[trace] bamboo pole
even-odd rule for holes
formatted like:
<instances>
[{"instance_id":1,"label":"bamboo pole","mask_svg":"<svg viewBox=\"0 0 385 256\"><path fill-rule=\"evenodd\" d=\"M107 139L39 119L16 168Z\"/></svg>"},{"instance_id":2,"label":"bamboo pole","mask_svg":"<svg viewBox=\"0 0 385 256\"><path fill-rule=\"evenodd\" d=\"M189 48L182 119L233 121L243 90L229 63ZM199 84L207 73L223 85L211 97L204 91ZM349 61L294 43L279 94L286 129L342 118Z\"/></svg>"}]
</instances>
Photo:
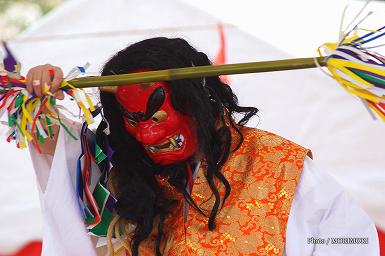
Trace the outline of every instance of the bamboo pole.
<instances>
[{"instance_id":1,"label":"bamboo pole","mask_svg":"<svg viewBox=\"0 0 385 256\"><path fill-rule=\"evenodd\" d=\"M316 58L303 58L268 61L232 64L218 65L202 66L153 71L125 74L107 76L87 77L73 79L68 82L75 87L79 88L96 87L102 87L102 90L113 92L118 85L145 83L159 81L164 81L205 77L236 74L253 73L277 71L301 69L304 69L317 67L316 60L320 66L325 66L325 57L318 57Z\"/></svg>"}]
</instances>

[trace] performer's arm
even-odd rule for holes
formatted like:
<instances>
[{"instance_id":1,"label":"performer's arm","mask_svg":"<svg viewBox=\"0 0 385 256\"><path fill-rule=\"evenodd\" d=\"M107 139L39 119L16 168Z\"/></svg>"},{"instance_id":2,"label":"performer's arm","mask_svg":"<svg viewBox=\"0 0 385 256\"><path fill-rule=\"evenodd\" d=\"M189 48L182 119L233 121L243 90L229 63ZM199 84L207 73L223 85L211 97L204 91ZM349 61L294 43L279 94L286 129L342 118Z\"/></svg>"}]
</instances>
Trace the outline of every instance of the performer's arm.
<instances>
[{"instance_id":1,"label":"performer's arm","mask_svg":"<svg viewBox=\"0 0 385 256\"><path fill-rule=\"evenodd\" d=\"M379 243L375 225L368 215L356 204L333 178L317 169L311 159L305 159L305 163L292 205L287 225L286 255L326 255L375 256L379 255Z\"/></svg>"},{"instance_id":2,"label":"performer's arm","mask_svg":"<svg viewBox=\"0 0 385 256\"><path fill-rule=\"evenodd\" d=\"M60 67L53 66L49 64L37 66L29 70L26 77L26 81L27 89L30 93L34 93L38 97L42 97L44 93L44 87L49 87L49 92L53 94L56 99L63 99L64 97L63 92L59 90L60 86L63 81L63 73ZM57 125L53 125L52 128L53 132L53 136L50 138L46 138L44 143L40 145L41 150L43 154L54 155L58 136L59 131L60 127ZM44 107L43 112L48 111ZM42 124L45 125L45 123Z\"/></svg>"},{"instance_id":3,"label":"performer's arm","mask_svg":"<svg viewBox=\"0 0 385 256\"><path fill-rule=\"evenodd\" d=\"M92 243L91 238L87 233L83 218L79 206L75 182L76 177L77 161L81 153L81 149L80 140L75 140L71 137L62 129L58 132L57 145L57 149L54 156L38 153L35 148L30 147L30 151L32 160L39 186L43 220L43 239L44 243L42 255L69 256L96 256L95 247ZM81 126L77 127L72 126L71 130L75 136L79 136Z\"/></svg>"}]
</instances>

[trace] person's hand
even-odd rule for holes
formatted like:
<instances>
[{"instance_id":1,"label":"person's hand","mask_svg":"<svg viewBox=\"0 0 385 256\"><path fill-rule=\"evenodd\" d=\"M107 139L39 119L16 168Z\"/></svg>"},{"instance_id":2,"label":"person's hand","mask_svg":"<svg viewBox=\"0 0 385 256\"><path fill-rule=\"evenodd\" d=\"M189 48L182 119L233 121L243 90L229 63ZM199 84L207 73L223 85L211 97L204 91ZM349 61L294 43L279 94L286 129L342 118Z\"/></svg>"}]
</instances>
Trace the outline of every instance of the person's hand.
<instances>
[{"instance_id":1,"label":"person's hand","mask_svg":"<svg viewBox=\"0 0 385 256\"><path fill-rule=\"evenodd\" d=\"M63 73L60 67L53 66L49 64L34 67L29 70L26 77L26 86L29 93L34 93L37 97L41 97L45 95L53 95L57 99L64 99L63 91L59 90L60 86L63 81ZM44 143L40 145L41 152L44 154L54 155L57 140L60 126L54 124L52 126L53 136L46 138ZM43 121L43 127L47 128L47 124ZM47 111L47 109L43 108L43 112Z\"/></svg>"},{"instance_id":2,"label":"person's hand","mask_svg":"<svg viewBox=\"0 0 385 256\"><path fill-rule=\"evenodd\" d=\"M45 94L52 94L55 98L60 99L64 99L63 91L59 90L60 86L63 81L63 73L61 68L59 67L48 64L41 65L31 68L28 72L26 78L26 86L29 93L34 92L37 97L41 97ZM48 89L49 93L45 93Z\"/></svg>"}]
</instances>

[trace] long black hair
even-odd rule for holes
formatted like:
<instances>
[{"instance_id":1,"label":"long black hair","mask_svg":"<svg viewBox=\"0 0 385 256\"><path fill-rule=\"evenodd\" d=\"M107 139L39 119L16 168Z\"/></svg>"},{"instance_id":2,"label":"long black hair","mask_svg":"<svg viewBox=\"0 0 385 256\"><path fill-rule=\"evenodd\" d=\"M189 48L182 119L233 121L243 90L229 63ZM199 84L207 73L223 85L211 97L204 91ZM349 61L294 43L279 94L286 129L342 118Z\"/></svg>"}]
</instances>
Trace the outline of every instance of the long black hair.
<instances>
[{"instance_id":1,"label":"long black hair","mask_svg":"<svg viewBox=\"0 0 385 256\"><path fill-rule=\"evenodd\" d=\"M119 216L136 225L131 242L132 255L138 255L139 244L148 237L153 229L155 218L159 218L158 233L154 253L160 255L160 243L163 233L163 222L171 207L176 202L172 199L165 196L155 178L156 173L166 173L170 174L169 182L181 192L189 204L202 214L205 214L195 203L185 189L187 173L185 164L181 163L170 166L160 166L153 163L146 154L141 144L126 132L123 123L121 108L112 93L101 92L100 97L104 114L110 126L109 143L114 152L112 160L113 168L111 176L117 199L116 211ZM221 81L218 76L202 78L178 80L167 82L171 89L171 100L174 108L181 113L191 116L197 125L198 146L207 164L205 176L215 199L211 212L207 213L209 219L208 224L209 231L215 229L215 218L221 205L223 205L230 193L231 188L229 183L221 172L221 168L226 161L231 150L231 135L229 127L225 122L238 132L241 139L237 148L242 144L243 138L237 125L243 125L259 111L253 107L242 107L238 105L236 97L229 86ZM212 64L205 54L196 50L184 40L180 38L172 39L161 37L144 40L131 45L115 54L104 66L102 70L102 75L108 75L129 73L141 68L155 70L208 65ZM218 180L225 186L225 194L221 199L214 180ZM243 116L238 124L234 123L232 116L235 112ZM107 124L101 122L96 133L100 135Z\"/></svg>"}]
</instances>

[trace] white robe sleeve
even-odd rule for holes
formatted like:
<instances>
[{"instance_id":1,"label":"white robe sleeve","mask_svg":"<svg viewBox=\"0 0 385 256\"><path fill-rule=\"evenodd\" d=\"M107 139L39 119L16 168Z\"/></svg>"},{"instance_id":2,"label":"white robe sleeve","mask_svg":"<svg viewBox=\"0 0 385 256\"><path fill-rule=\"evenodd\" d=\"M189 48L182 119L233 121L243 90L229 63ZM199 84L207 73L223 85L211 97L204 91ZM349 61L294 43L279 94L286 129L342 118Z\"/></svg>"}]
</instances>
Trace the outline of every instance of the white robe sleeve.
<instances>
[{"instance_id":1,"label":"white robe sleeve","mask_svg":"<svg viewBox=\"0 0 385 256\"><path fill-rule=\"evenodd\" d=\"M373 222L369 217L343 190L341 186L328 175L316 169L311 159L306 158L297 189L292 204L287 226L285 251L287 256L306 255L319 255L338 256L342 255L357 256L379 256L379 242L375 226ZM367 244L363 243L353 244L351 240L335 240L335 238L362 238L367 239Z\"/></svg>"},{"instance_id":2,"label":"white robe sleeve","mask_svg":"<svg viewBox=\"0 0 385 256\"><path fill-rule=\"evenodd\" d=\"M96 255L95 248L92 243L90 237L87 233L77 200L74 181L77 159L79 157L81 149L79 140L75 140L68 136L64 130L60 129L54 157L38 153L31 144L30 147L31 156L37 179L39 185L43 222L43 241L42 256L85 256L83 255L92 256ZM79 126L74 132L78 135L80 130Z\"/></svg>"}]
</instances>

